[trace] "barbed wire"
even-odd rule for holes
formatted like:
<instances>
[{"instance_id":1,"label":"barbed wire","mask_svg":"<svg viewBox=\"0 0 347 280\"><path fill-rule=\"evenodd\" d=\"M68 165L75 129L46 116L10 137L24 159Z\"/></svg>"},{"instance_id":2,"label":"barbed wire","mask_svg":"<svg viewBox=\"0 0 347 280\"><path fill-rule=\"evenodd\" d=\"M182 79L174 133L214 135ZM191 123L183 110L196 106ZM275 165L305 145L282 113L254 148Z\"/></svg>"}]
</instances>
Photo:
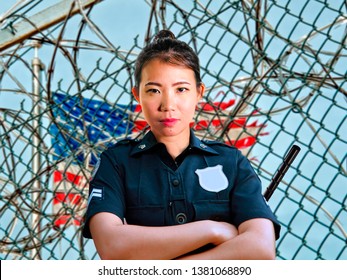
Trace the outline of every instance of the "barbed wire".
<instances>
[{"instance_id":1,"label":"barbed wire","mask_svg":"<svg viewBox=\"0 0 347 280\"><path fill-rule=\"evenodd\" d=\"M0 17L0 33L15 36L21 23L34 28L37 32L8 47L1 48L6 42L0 41L0 220L0 259L93 259L98 257L92 243L81 236L81 224L86 205L88 182L95 159L102 150L122 137L137 137L146 124L131 95L134 62L138 54L159 29L168 28L193 47L201 59L201 69L207 92L196 112L194 128L200 137L219 140L237 146L248 156L264 184L269 182L287 149L294 143L301 146L303 155L290 169L270 203L282 225L282 236L277 244L277 258L282 259L347 259L346 239L347 200L346 181L346 110L347 16L346 1L288 1L284 3L269 0L217 1L141 1L143 9L147 12L139 28L130 31L125 21L99 16L111 9L131 13L135 7L128 8L119 1L60 1L52 2L32 0L15 2ZM63 19L42 29L35 21L35 15L63 2L68 5ZM119 119L112 130L107 129L111 116ZM39 73L33 71L33 59L39 59ZM129 47L122 47L122 37L134 43ZM114 25L114 32L107 33L107 25ZM35 80L40 91L35 92L32 85ZM104 124L98 119L104 113ZM99 139L91 134L100 133Z\"/></svg>"}]
</instances>

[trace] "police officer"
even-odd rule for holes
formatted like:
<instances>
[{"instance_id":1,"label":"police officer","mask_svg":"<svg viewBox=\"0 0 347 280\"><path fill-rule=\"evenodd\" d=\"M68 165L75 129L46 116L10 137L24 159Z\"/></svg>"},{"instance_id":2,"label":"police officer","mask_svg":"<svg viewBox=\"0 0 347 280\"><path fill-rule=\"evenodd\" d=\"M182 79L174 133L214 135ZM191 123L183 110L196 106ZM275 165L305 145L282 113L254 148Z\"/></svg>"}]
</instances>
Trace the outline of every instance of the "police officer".
<instances>
[{"instance_id":1,"label":"police officer","mask_svg":"<svg viewBox=\"0 0 347 280\"><path fill-rule=\"evenodd\" d=\"M170 31L162 30L157 35L154 41L142 50L138 58L135 67L135 86L131 91L142 108L142 112L150 128L141 141L124 140L103 152L90 185L88 205L83 235L88 238L93 238L98 253L102 259L275 259L275 241L279 236L280 227L273 213L265 202L261 193L261 183L248 161L236 148L217 142L202 141L196 137L190 127L197 103L203 95L205 87L200 78L199 59L191 48L185 43L176 39Z\"/></svg>"}]
</instances>

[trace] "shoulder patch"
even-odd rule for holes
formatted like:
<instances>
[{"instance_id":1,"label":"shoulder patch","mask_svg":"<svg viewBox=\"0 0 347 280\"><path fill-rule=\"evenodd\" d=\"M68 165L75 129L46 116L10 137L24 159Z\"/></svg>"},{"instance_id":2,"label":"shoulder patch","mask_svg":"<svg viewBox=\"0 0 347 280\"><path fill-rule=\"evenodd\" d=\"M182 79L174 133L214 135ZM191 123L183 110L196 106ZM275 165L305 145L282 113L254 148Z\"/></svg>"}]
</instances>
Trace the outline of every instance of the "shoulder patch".
<instances>
[{"instance_id":1,"label":"shoulder patch","mask_svg":"<svg viewBox=\"0 0 347 280\"><path fill-rule=\"evenodd\" d=\"M104 192L102 187L96 187L94 188L93 188L89 196L88 200L87 205L89 205L91 200L94 198L95 198L99 200L103 200Z\"/></svg>"}]
</instances>

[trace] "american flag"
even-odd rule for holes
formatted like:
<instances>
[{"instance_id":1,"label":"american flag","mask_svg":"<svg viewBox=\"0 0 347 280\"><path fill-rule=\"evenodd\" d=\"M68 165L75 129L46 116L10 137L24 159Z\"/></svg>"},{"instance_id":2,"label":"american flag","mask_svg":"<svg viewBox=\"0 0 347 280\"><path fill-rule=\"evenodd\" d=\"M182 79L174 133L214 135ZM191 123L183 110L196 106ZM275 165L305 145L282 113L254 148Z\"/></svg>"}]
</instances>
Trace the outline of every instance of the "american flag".
<instances>
[{"instance_id":1,"label":"american flag","mask_svg":"<svg viewBox=\"0 0 347 280\"><path fill-rule=\"evenodd\" d=\"M146 128L147 124L142 115L140 106L136 104L110 104L103 100L91 99L59 93L54 93L53 100L52 112L53 117L50 129L53 158L58 163L53 175L54 201L53 200L54 227L71 224L80 225L86 203L85 199L87 191L90 171L96 163L100 153L108 146L114 144L117 139L127 136L135 136ZM226 143L235 146L245 153L256 141L258 136L266 135L263 131L264 125L255 121L249 124L246 118L237 118L228 123L228 115L235 102L235 98L222 102L202 102L197 105L195 122L191 124L192 129L199 135L206 137L217 135L227 125L226 134L223 138Z\"/></svg>"},{"instance_id":2,"label":"american flag","mask_svg":"<svg viewBox=\"0 0 347 280\"><path fill-rule=\"evenodd\" d=\"M53 178L54 198L53 202L54 226L59 226L69 224L80 225L83 210L85 207L85 201L83 193L87 194L88 178L91 170L96 163L99 155L108 145L114 144L117 138L140 131L147 125L144 121L137 117L140 113L140 109L139 105L113 105L101 100L93 100L86 98L59 93L55 93L53 97L54 104L51 112L53 116L50 129L53 159L58 162L53 173Z\"/></svg>"}]
</instances>

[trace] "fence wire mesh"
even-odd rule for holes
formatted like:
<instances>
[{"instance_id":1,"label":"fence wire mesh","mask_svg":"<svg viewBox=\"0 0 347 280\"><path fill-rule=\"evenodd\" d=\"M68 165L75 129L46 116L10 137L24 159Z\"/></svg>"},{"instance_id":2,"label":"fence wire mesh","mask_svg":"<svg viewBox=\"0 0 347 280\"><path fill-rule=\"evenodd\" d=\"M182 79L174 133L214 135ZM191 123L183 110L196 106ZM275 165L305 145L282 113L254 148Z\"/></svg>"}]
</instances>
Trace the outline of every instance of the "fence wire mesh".
<instances>
[{"instance_id":1,"label":"fence wire mesh","mask_svg":"<svg viewBox=\"0 0 347 280\"><path fill-rule=\"evenodd\" d=\"M0 151L0 259L98 259L93 243L81 236L82 217L86 207L89 179L97 158L101 151L119 139L127 136L136 138L146 126L139 108L131 95L133 67L136 56L158 30L165 28L172 30L178 38L187 42L195 49L201 59L202 77L208 91L197 108L193 128L202 138L217 139L238 147L248 157L263 183L264 191L269 184L284 156L293 144L301 146L301 152L288 171L269 202L282 226L282 234L277 243L277 259L347 259L346 101L347 29L347 3L343 0L292 0L186 1L182 0L106 1L3 1L0 10Z\"/></svg>"}]
</instances>

